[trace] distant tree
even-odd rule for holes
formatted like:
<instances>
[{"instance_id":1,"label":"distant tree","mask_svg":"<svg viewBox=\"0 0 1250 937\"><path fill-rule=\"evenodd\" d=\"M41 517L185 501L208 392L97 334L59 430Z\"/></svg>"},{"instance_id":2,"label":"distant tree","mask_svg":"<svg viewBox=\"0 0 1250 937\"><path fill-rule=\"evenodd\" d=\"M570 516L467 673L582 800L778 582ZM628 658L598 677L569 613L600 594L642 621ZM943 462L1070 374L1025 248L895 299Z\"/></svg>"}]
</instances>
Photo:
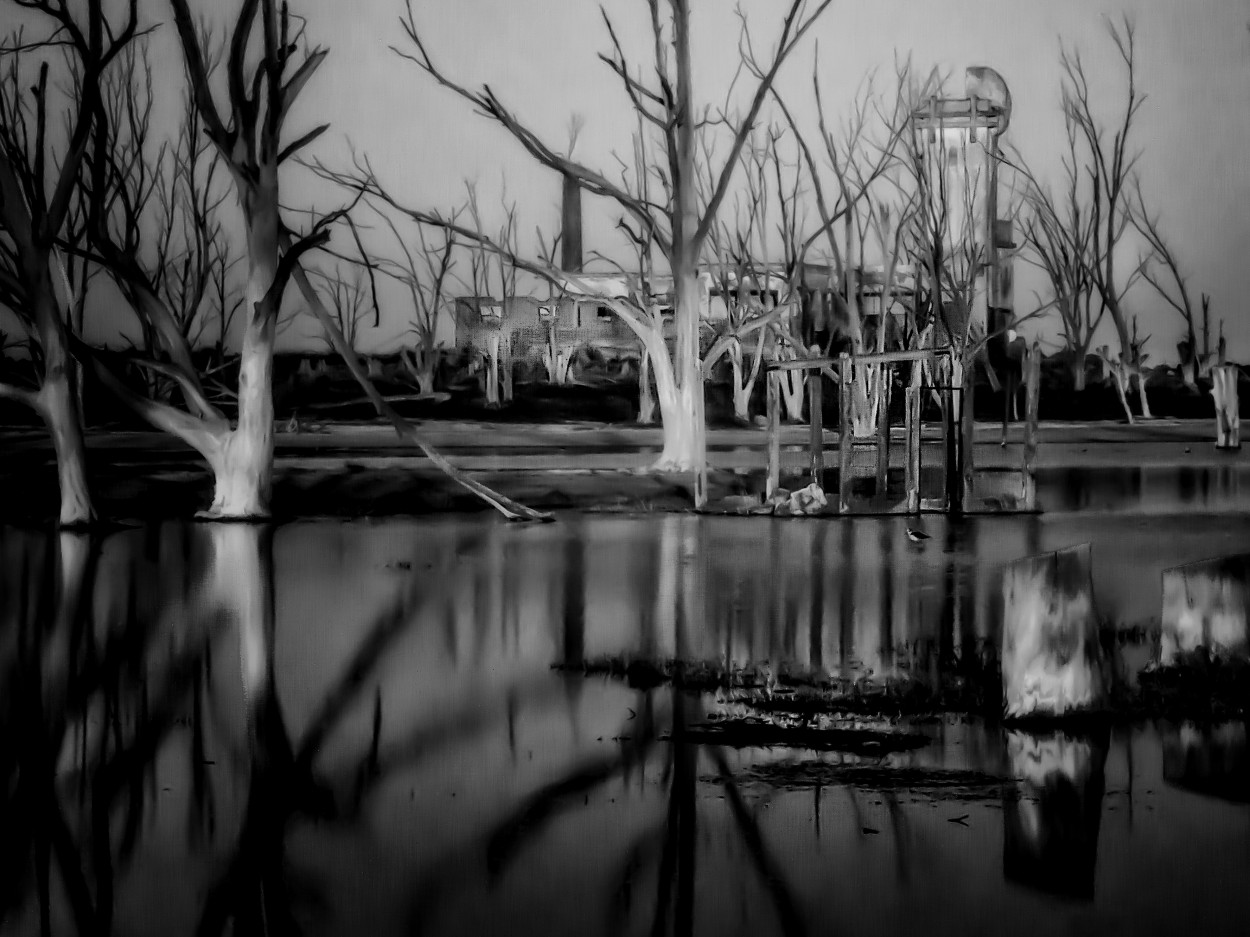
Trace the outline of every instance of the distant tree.
<instances>
[{"instance_id":1,"label":"distant tree","mask_svg":"<svg viewBox=\"0 0 1250 937\"><path fill-rule=\"evenodd\" d=\"M1012 151L1006 161L1027 181L1024 197L1028 211L1022 216L1022 235L1026 249L1023 257L1045 273L1059 314L1065 353L1075 390L1082 391L1086 385L1086 361L1107 308L1101 301L1094 305L1094 291L1088 261L1092 249L1093 227L1092 213L1082 197L1084 175L1078 162L1076 128L1073 122L1065 121L1067 152L1062 159L1062 189L1057 196L1049 186L1038 180L1020 154Z\"/></svg>"},{"instance_id":2,"label":"distant tree","mask_svg":"<svg viewBox=\"0 0 1250 937\"><path fill-rule=\"evenodd\" d=\"M30 338L36 374L35 386L23 387L0 383L0 396L26 404L41 416L51 435L56 455L60 489L59 522L64 526L88 524L95 519L85 468L81 411L66 322L76 311L81 324L81 307L75 304L60 245L64 244L100 99L103 77L112 62L139 36L137 0L130 0L121 22L110 21L103 0L88 0L81 14L65 3L49 0L7 0L3 6L37 12L53 32L29 43L20 32L9 34L0 53L8 60L0 78L0 301L13 311ZM49 57L59 48L81 79L68 104L68 127L59 152L50 138ZM23 64L23 55L32 52L40 58L33 84ZM57 285L64 286L65 297L57 298Z\"/></svg>"},{"instance_id":3,"label":"distant tree","mask_svg":"<svg viewBox=\"0 0 1250 937\"><path fill-rule=\"evenodd\" d=\"M725 302L727 316L702 362L706 376L723 357L728 357L732 374L732 394L735 418L741 422L749 422L749 402L766 355L774 339L773 326L784 320L791 307L793 280L781 266L768 263L774 218L772 207L774 169L780 173L778 141L783 131L775 126L749 141L741 153L745 186L736 195L732 218L723 213L709 231L707 254L712 269L711 280ZM704 181L714 184L711 146L706 146L701 164L710 172ZM744 357L744 343L750 352Z\"/></svg>"},{"instance_id":4,"label":"distant tree","mask_svg":"<svg viewBox=\"0 0 1250 937\"><path fill-rule=\"evenodd\" d=\"M390 231L402 256L402 260L391 257L377 257L374 262L380 272L406 287L411 305L411 323L407 331L415 338L414 347L402 349L401 358L422 395L434 394L435 376L438 359L438 325L441 317L453 315L453 297L449 291L457 281L454 274L457 244L451 232L441 228L438 238L431 238L424 226L415 225L415 236L405 237L385 207L374 205L375 210Z\"/></svg>"},{"instance_id":5,"label":"distant tree","mask_svg":"<svg viewBox=\"0 0 1250 937\"><path fill-rule=\"evenodd\" d=\"M1143 277L1182 319L1185 329L1185 339L1179 344L1181 371L1186 383L1195 386L1200 377L1204 377L1212 357L1210 346L1209 297L1203 293L1200 298L1203 327L1203 338L1200 350L1197 335L1195 306L1188 285L1188 280L1169 242L1162 233L1158 213L1152 215L1148 210L1139 179L1134 179L1131 221L1152 252L1141 268Z\"/></svg>"},{"instance_id":6,"label":"distant tree","mask_svg":"<svg viewBox=\"0 0 1250 937\"><path fill-rule=\"evenodd\" d=\"M513 323L508 319L516 298L517 266L509 259L517 253L517 219L515 202L508 203L506 185L501 195L503 218L494 241L502 250L488 250L481 242L469 242L468 247L470 258L470 281L480 319L480 327L470 332L473 350L485 359L485 390L487 406L494 408L513 399ZM482 231L485 227L475 183L467 183L467 217L475 230Z\"/></svg>"},{"instance_id":7,"label":"distant tree","mask_svg":"<svg viewBox=\"0 0 1250 937\"><path fill-rule=\"evenodd\" d=\"M350 347L358 351L359 330L374 313L365 279L365 268L353 264L350 274L337 267L330 270L313 270L309 273L322 284L322 293L328 297L328 304L338 327ZM334 353L334 342L327 336L323 336L328 351Z\"/></svg>"},{"instance_id":8,"label":"distant tree","mask_svg":"<svg viewBox=\"0 0 1250 937\"><path fill-rule=\"evenodd\" d=\"M1142 343L1136 343L1130 331L1130 317L1124 307L1124 297L1144 270L1144 262L1123 278L1117 270L1117 254L1133 215L1131 198L1139 152L1130 151L1130 134L1146 96L1137 89L1135 23L1126 15L1119 24L1108 21L1108 32L1124 70L1126 86L1123 106L1120 115L1110 127L1099 117L1079 50L1061 49L1062 101L1065 120L1078 142L1080 175L1084 182L1082 198L1090 217L1090 238L1086 261L1087 274L1097 295L1115 327L1120 349L1108 362L1115 375L1129 422L1133 419L1126 393L1136 379L1143 417L1151 416L1141 368L1143 362Z\"/></svg>"}]
</instances>

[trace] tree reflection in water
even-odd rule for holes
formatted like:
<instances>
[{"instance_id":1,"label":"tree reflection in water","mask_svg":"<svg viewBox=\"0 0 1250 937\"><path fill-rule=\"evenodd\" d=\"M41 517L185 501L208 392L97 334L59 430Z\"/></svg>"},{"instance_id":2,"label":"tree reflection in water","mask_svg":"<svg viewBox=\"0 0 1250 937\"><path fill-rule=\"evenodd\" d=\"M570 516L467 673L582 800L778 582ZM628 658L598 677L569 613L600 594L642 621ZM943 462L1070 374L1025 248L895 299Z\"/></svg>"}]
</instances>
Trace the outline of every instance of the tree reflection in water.
<instances>
[{"instance_id":1,"label":"tree reflection in water","mask_svg":"<svg viewBox=\"0 0 1250 937\"><path fill-rule=\"evenodd\" d=\"M1100 832L1107 857L1125 848L1118 824L1099 825L1106 737L1036 737L953 721L912 727L933 744L893 755L727 747L708 727L727 714L777 721L789 697L782 669L818 671L829 682L918 674L934 680L979 678L975 655L994 633L980 555L1005 552L992 526L950 532L933 520L934 541L918 551L889 523L838 520L741 524L673 514L659 519L587 519L526 530L459 519L410 525L168 526L109 537L0 537L0 770L5 780L0 854L0 932L128 933L135 908L155 900L171 933L311 932L367 917L414 932L476 933L512 925L521 913L520 932L720 933L741 903L746 930L794 934L879 913L875 893L898 897L891 933L915 932L928 914L958 914L968 881L1001 889L996 842L1003 836L1002 870L1012 882L1089 899ZM748 708L738 692L698 694L548 670L610 653L751 665L766 662L776 679L769 707ZM1228 789L1244 776L1242 733L1165 733L1163 776L1192 788ZM848 866L872 888L831 890ZM361 557L399 536L401 557ZM1008 760L1017 780L998 804ZM1023 906L1032 897L1010 888L1002 900Z\"/></svg>"},{"instance_id":2,"label":"tree reflection in water","mask_svg":"<svg viewBox=\"0 0 1250 937\"><path fill-rule=\"evenodd\" d=\"M192 678L206 657L219 623L170 602L167 621L137 617L133 571L120 588L97 578L101 541L93 535L63 533L46 538L6 537L22 558L15 565L7 562L0 605L5 637L0 694L0 774L4 779L4 835L0 850L0 927L27 914L33 897L41 934L52 933L55 911L65 907L79 933L109 933L113 925L114 881L133 859L154 779L152 757L175 727L173 714L185 703ZM179 622L178 639L162 650L168 621ZM161 669L149 680L147 662L161 659Z\"/></svg>"},{"instance_id":3,"label":"tree reflection in water","mask_svg":"<svg viewBox=\"0 0 1250 937\"><path fill-rule=\"evenodd\" d=\"M533 844L562 811L575 810L596 790L635 773L643 773L657 756L663 761L658 781L667 788L665 812L660 824L648 824L628 845L611 881L615 883L605 914L606 933L631 933L634 924L649 921L650 934L694 934L699 811L697 794L701 766L711 766L721 781L735 826L756 872L770 893L778 922L786 935L805 933L804 922L778 861L771 856L752 810L747 806L721 746L699 744L687 737L687 727L703 720L707 712L701 695L670 689L639 694L636 713L620 730L621 743L617 752L582 760L525 800L486 836L487 867L494 878L504 875L526 846ZM679 659L689 658L691 634L697 633L704 601L706 568L699 559L697 518L669 516L660 524L656 555L661 558L655 608L642 616L644 649L661 644L661 634L670 634L673 651ZM640 897L649 872L652 876L653 902ZM582 562L568 564L565 571L576 576L585 568Z\"/></svg>"},{"instance_id":4,"label":"tree reflection in water","mask_svg":"<svg viewBox=\"0 0 1250 937\"><path fill-rule=\"evenodd\" d=\"M114 929L115 886L133 861L156 800L156 762L163 749L184 760L189 794L185 827L190 850L217 847L219 786L232 776L243 780L240 826L207 889L196 927L199 934L292 933L322 902L323 885L289 861L285 848L293 826L309 821L354 823L371 791L391 772L423 761L447 745L498 724L515 704L516 690L481 694L479 703L394 735L392 744L381 745L383 710L376 670L423 608L441 601L457 558L478 548L480 537L461 536L441 561L413 574L378 614L318 702L302 734L290 733L276 686L273 532L268 525L214 524L189 528L152 528L140 540L122 533L105 572L100 571L102 538L79 534L4 538L4 588L0 592L0 775L4 777L3 840L0 845L0 929L36 913L40 933L104 934ZM318 755L327 739L361 701L372 702L372 734L364 750L335 771L318 768ZM228 683L223 697L223 654L230 642L236 646L245 725L242 738L232 738ZM208 758L211 735L226 763ZM186 746L168 746L186 725Z\"/></svg>"}]
</instances>

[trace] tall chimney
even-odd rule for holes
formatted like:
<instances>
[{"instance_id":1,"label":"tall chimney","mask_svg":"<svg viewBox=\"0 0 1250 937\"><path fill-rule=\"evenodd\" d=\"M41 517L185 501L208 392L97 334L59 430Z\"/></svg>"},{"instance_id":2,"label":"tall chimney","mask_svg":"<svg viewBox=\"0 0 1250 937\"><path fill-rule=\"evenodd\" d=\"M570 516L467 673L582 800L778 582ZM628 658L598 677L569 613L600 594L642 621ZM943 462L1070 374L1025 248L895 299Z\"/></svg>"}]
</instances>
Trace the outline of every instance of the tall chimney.
<instances>
[{"instance_id":1,"label":"tall chimney","mask_svg":"<svg viewBox=\"0 0 1250 937\"><path fill-rule=\"evenodd\" d=\"M563 175L562 209L561 262L562 269L569 272L577 272L582 270L582 237L581 188L577 180L572 175Z\"/></svg>"}]
</instances>

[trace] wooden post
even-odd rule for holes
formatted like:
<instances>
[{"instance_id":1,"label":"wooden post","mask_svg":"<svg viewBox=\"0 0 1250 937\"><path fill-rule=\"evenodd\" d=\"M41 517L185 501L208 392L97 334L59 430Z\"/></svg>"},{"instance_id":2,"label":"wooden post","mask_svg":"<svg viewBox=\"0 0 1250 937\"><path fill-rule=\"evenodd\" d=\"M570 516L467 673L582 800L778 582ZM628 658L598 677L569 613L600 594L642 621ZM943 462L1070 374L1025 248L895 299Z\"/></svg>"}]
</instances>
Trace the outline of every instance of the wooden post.
<instances>
[{"instance_id":1,"label":"wooden post","mask_svg":"<svg viewBox=\"0 0 1250 937\"><path fill-rule=\"evenodd\" d=\"M1026 411L1024 431L1021 502L1025 508L1031 510L1036 507L1036 485L1035 466L1038 444L1038 411L1039 407L1041 351L1039 343L1035 341L1027 353L1025 378L1026 386Z\"/></svg>"},{"instance_id":2,"label":"wooden post","mask_svg":"<svg viewBox=\"0 0 1250 937\"><path fill-rule=\"evenodd\" d=\"M1240 449L1238 388L1239 368L1235 365L1226 365L1222 364L1211 368L1211 375L1213 383L1212 392L1216 409L1217 429L1216 449L1235 450Z\"/></svg>"},{"instance_id":3,"label":"wooden post","mask_svg":"<svg viewBox=\"0 0 1250 937\"><path fill-rule=\"evenodd\" d=\"M958 420L955 408L952 384L954 378L952 366L948 371L947 381L940 389L943 453L943 482L942 507L944 511L948 511L959 502L958 487L960 483L958 452Z\"/></svg>"},{"instance_id":4,"label":"wooden post","mask_svg":"<svg viewBox=\"0 0 1250 937\"><path fill-rule=\"evenodd\" d=\"M892 382L893 366L884 363L879 366L879 383L877 433L876 494L879 499L887 494L890 442L889 399Z\"/></svg>"},{"instance_id":5,"label":"wooden post","mask_svg":"<svg viewBox=\"0 0 1250 937\"><path fill-rule=\"evenodd\" d=\"M839 452L839 513L848 513L850 509L851 479L851 461L853 446L851 363L850 356L845 352L840 355L839 364L839 399L840 421Z\"/></svg>"},{"instance_id":6,"label":"wooden post","mask_svg":"<svg viewBox=\"0 0 1250 937\"><path fill-rule=\"evenodd\" d=\"M960 411L960 429L961 435L959 464L961 479L959 503L957 509L960 513L967 510L972 504L974 488L974 383L975 367L970 362L964 369Z\"/></svg>"},{"instance_id":7,"label":"wooden post","mask_svg":"<svg viewBox=\"0 0 1250 937\"><path fill-rule=\"evenodd\" d=\"M905 423L906 445L905 480L906 496L906 509L909 514L918 513L920 505L920 435L921 425L920 414L921 388L909 385L905 390Z\"/></svg>"},{"instance_id":8,"label":"wooden post","mask_svg":"<svg viewBox=\"0 0 1250 937\"><path fill-rule=\"evenodd\" d=\"M809 384L809 436L811 481L823 490L823 379L819 369L810 373L807 379Z\"/></svg>"},{"instance_id":9,"label":"wooden post","mask_svg":"<svg viewBox=\"0 0 1250 937\"><path fill-rule=\"evenodd\" d=\"M767 419L767 460L768 470L765 497L770 500L779 486L780 468L780 447L781 413L780 388L781 372L770 370L767 374L766 397Z\"/></svg>"}]
</instances>

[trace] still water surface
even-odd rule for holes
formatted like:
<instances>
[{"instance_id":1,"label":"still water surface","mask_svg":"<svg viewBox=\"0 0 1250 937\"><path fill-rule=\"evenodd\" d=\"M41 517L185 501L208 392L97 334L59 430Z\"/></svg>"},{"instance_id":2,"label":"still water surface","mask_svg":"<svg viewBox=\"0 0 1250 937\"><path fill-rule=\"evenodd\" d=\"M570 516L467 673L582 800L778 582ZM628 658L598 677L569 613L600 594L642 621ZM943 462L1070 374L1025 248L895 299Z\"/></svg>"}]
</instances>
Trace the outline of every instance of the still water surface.
<instances>
[{"instance_id":1,"label":"still water surface","mask_svg":"<svg viewBox=\"0 0 1250 937\"><path fill-rule=\"evenodd\" d=\"M557 525L517 528L486 516L367 522L301 522L275 528L167 523L94 539L0 529L0 933L9 934L353 933L381 934L1092 934L1243 933L1250 918L1250 781L1245 726L1146 724L1090 736L1038 736L951 718L909 727L924 744L890 755L724 747L687 741L685 731L726 708L722 700L554 671L550 665L624 653L753 664L853 678L939 674L964 649L997 642L1001 564L1040 551L1091 541L1099 612L1125 627L1158 619L1163 568L1250 548L1245 514L1062 514L926 522L933 539L922 549L908 543L901 519L793 521L682 516L562 517Z\"/></svg>"}]
</instances>

